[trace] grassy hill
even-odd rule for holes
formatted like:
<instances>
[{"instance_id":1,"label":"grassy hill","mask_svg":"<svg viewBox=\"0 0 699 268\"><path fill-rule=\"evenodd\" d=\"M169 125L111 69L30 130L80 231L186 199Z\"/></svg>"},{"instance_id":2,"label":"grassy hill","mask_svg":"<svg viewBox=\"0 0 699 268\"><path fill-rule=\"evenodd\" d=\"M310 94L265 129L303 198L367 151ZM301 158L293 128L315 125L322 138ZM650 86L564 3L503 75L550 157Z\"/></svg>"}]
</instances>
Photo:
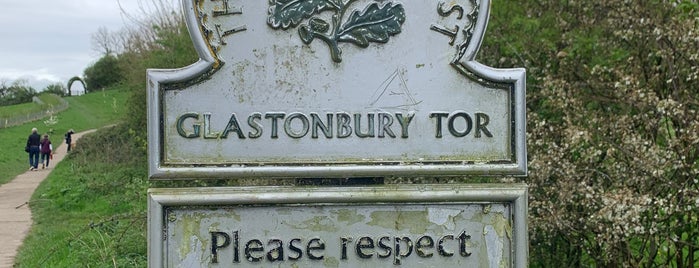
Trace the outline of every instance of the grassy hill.
<instances>
[{"instance_id":1,"label":"grassy hill","mask_svg":"<svg viewBox=\"0 0 699 268\"><path fill-rule=\"evenodd\" d=\"M77 132L100 127L121 121L126 108L125 104L128 96L128 91L118 88L117 89L87 94L82 96L67 97L66 99L70 105L68 109L54 116L54 121L44 119L12 127L0 129L0 148L6 149L0 156L0 184L4 184L29 168L28 154L23 151L32 128L36 127L41 134L49 134L51 142L57 145L63 141L63 136L69 129L73 129ZM22 104L2 108L4 113L23 113L36 109L38 105L32 104Z\"/></svg>"},{"instance_id":2,"label":"grassy hill","mask_svg":"<svg viewBox=\"0 0 699 268\"><path fill-rule=\"evenodd\" d=\"M60 97L56 95L52 94L41 94L37 97L45 104L41 105L36 103L26 103L14 105L6 106L0 106L0 118L7 118L12 117L16 115L20 115L37 112L45 111L51 105L55 106L60 104Z\"/></svg>"}]
</instances>

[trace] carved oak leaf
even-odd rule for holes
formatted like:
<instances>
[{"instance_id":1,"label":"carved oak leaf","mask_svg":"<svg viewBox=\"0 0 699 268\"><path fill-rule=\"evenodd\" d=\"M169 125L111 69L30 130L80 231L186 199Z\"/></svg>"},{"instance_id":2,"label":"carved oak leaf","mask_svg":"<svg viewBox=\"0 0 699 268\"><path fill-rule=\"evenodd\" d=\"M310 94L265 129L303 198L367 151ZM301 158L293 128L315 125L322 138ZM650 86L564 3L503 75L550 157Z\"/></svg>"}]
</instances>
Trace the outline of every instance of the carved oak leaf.
<instances>
[{"instance_id":1,"label":"carved oak leaf","mask_svg":"<svg viewBox=\"0 0 699 268\"><path fill-rule=\"evenodd\" d=\"M405 20L405 12L403 6L399 3L394 5L390 2L381 7L375 2L366 7L361 13L356 10L352 12L348 20L340 29L338 33L338 41L353 43L361 47L367 47L370 42L375 42L386 43L391 35L397 34L401 32L401 26Z\"/></svg>"},{"instance_id":2,"label":"carved oak leaf","mask_svg":"<svg viewBox=\"0 0 699 268\"><path fill-rule=\"evenodd\" d=\"M305 19L307 19L316 14L326 10L331 10L337 8L331 0L271 0L269 10L268 24L275 29L281 28L285 30L291 27L295 27Z\"/></svg>"}]
</instances>

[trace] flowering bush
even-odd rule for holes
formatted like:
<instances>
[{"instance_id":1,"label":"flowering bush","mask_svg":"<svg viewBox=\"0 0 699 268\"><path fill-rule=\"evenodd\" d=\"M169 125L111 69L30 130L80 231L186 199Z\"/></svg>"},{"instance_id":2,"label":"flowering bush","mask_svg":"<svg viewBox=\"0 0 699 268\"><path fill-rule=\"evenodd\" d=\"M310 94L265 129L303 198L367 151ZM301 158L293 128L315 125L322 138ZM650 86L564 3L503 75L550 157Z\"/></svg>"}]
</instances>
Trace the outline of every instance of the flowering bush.
<instances>
[{"instance_id":1,"label":"flowering bush","mask_svg":"<svg viewBox=\"0 0 699 268\"><path fill-rule=\"evenodd\" d=\"M698 267L699 261L699 120L699 5L696 1L630 1L620 0L598 1L525 1L495 0L480 61L492 66L528 68L528 141L530 174L526 181L530 187L530 249L532 266L560 267L583 266L649 266Z\"/></svg>"}]
</instances>

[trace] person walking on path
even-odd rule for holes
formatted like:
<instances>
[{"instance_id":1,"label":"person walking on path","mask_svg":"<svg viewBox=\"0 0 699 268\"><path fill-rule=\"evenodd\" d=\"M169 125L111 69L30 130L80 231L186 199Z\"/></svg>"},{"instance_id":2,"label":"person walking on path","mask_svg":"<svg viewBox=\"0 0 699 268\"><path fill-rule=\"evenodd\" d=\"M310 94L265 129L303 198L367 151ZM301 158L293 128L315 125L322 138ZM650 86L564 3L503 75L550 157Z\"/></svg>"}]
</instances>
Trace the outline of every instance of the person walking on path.
<instances>
[{"instance_id":1,"label":"person walking on path","mask_svg":"<svg viewBox=\"0 0 699 268\"><path fill-rule=\"evenodd\" d=\"M71 148L72 136L74 133L73 129L70 129L65 135L65 139L67 146L67 152L70 152Z\"/></svg>"},{"instance_id":2,"label":"person walking on path","mask_svg":"<svg viewBox=\"0 0 699 268\"><path fill-rule=\"evenodd\" d=\"M49 135L45 134L41 141L40 148L41 155L42 169L47 168L49 165L49 161L52 156L52 147L51 142L49 139Z\"/></svg>"},{"instance_id":3,"label":"person walking on path","mask_svg":"<svg viewBox=\"0 0 699 268\"><path fill-rule=\"evenodd\" d=\"M28 138L27 142L27 146L29 149L29 156L30 170L37 170L38 166L40 150L41 137L38 133L37 128L33 128L31 133Z\"/></svg>"},{"instance_id":4,"label":"person walking on path","mask_svg":"<svg viewBox=\"0 0 699 268\"><path fill-rule=\"evenodd\" d=\"M20 247L32 224L31 213L28 204L32 194L41 182L50 174L50 170L40 170L37 172L26 172L18 176L10 182L0 185L0 268L12 268L14 264L14 259L17 253L18 248ZM57 154L52 162L56 165L68 154ZM76 133L74 139L77 140L83 135L95 131L94 130ZM55 150L61 150L63 144L59 144Z\"/></svg>"}]
</instances>

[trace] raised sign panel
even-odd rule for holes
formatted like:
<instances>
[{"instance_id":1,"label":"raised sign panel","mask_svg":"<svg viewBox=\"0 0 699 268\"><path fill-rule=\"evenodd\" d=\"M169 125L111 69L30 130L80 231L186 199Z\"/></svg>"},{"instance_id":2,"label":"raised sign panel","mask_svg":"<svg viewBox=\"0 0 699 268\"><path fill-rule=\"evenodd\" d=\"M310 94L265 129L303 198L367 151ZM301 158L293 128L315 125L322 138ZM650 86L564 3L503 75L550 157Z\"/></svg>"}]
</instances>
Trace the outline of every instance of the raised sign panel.
<instances>
[{"instance_id":1,"label":"raised sign panel","mask_svg":"<svg viewBox=\"0 0 699 268\"><path fill-rule=\"evenodd\" d=\"M149 195L150 267L443 267L526 267L526 187L522 185L508 186L481 185L477 186L446 186L422 185L409 187L402 186L365 188L331 188L319 189L263 188L151 189Z\"/></svg>"},{"instance_id":2,"label":"raised sign panel","mask_svg":"<svg viewBox=\"0 0 699 268\"><path fill-rule=\"evenodd\" d=\"M342 177L400 175L526 175L525 117L525 71L521 69L494 69L480 64L474 60L487 25L490 2L485 0L437 1L321 1L273 0L269 1L185 0L183 4L190 33L201 59L195 64L178 70L148 70L149 108L149 157L151 178L236 177Z\"/></svg>"}]
</instances>

